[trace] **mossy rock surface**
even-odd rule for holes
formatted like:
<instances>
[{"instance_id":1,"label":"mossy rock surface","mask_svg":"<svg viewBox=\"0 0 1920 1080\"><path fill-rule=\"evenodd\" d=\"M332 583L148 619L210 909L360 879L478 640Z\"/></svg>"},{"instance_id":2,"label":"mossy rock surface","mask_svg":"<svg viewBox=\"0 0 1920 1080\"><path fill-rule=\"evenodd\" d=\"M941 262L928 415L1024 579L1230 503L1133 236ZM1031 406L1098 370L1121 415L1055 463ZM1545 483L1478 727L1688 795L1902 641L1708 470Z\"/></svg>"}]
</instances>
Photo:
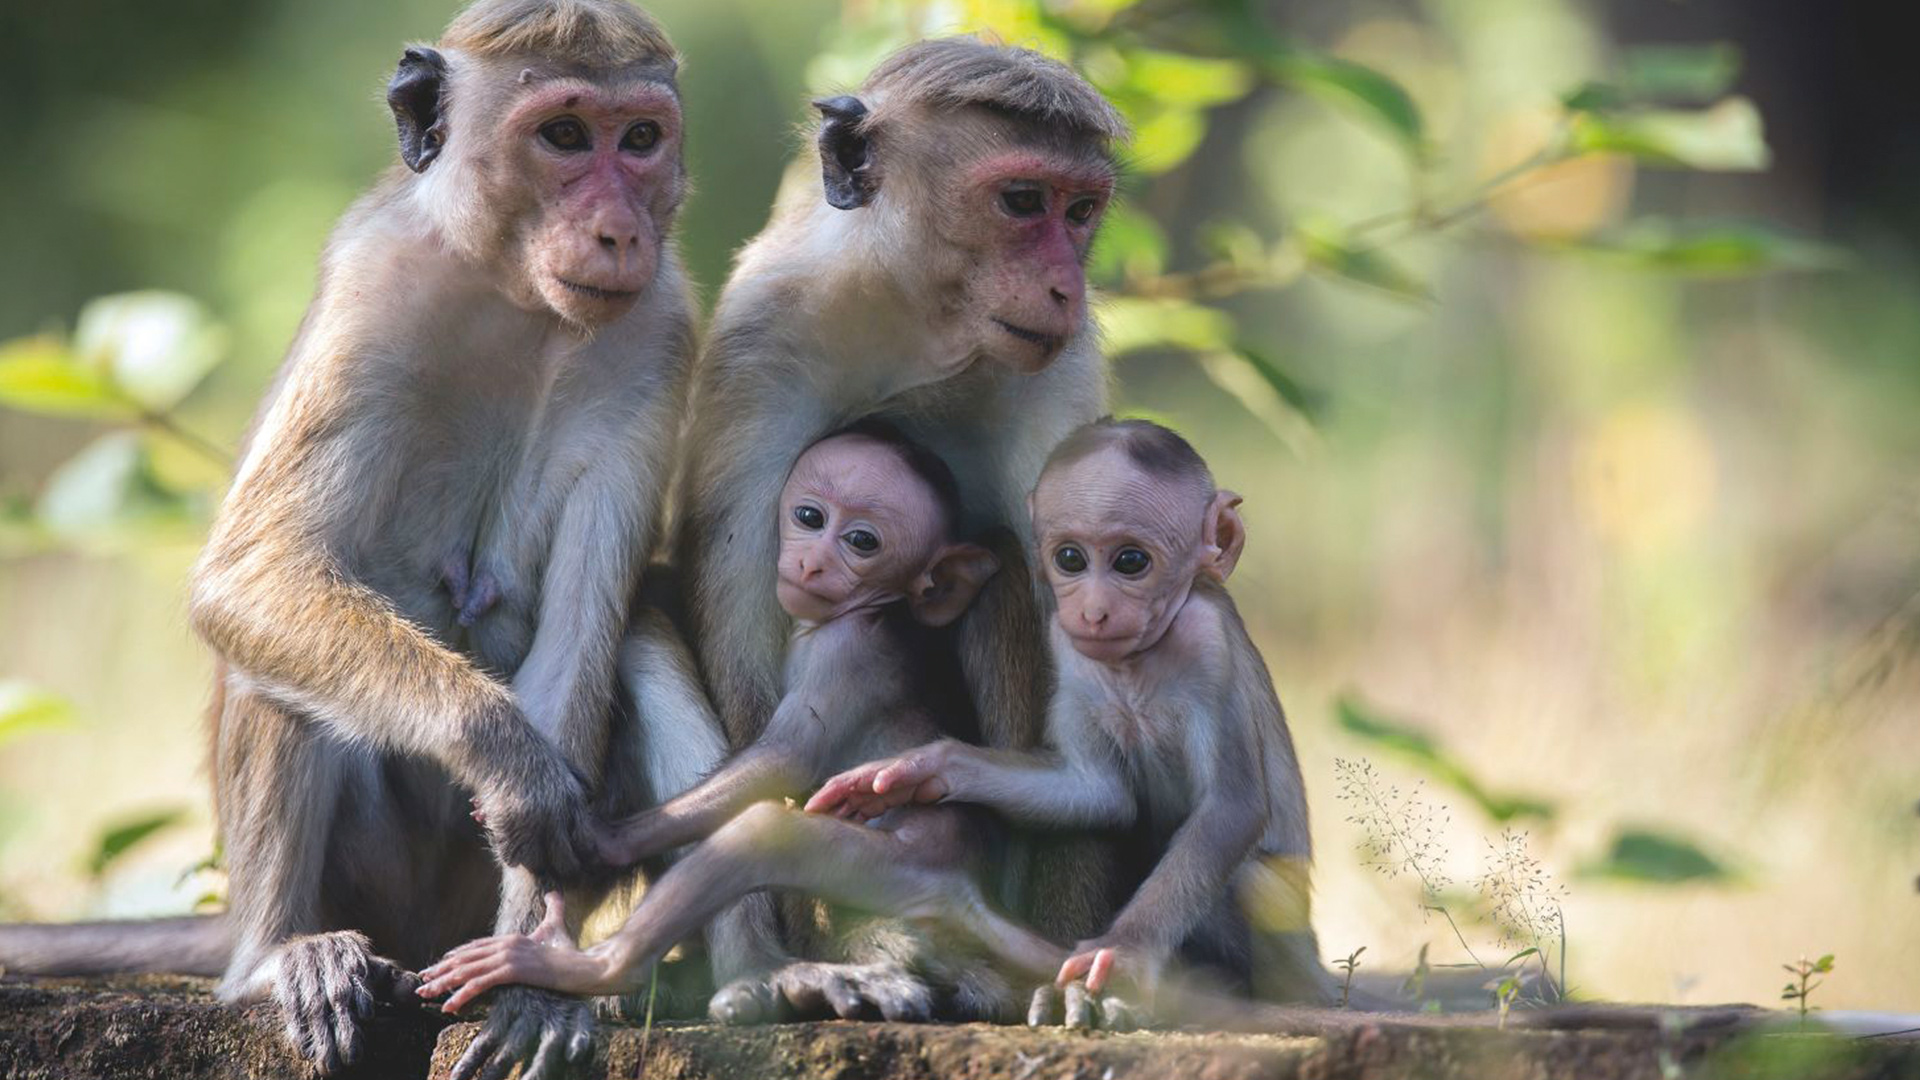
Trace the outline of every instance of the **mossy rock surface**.
<instances>
[{"instance_id":1,"label":"mossy rock surface","mask_svg":"<svg viewBox=\"0 0 1920 1080\"><path fill-rule=\"evenodd\" d=\"M990 1026L829 1022L731 1030L707 1024L605 1025L587 1080L933 1080L1125 1080L1344 1080L1642 1080L1816 1077L1825 1080L1920 1077L1920 1042L1910 1037L1860 1039L1763 1033L1760 1022L1774 1015L1742 1006L1682 1009L1592 1005L1514 1015L1502 1031L1488 1014L1437 1016L1272 1008L1248 1019L1259 1031L1103 1034ZM207 980L160 977L77 980L0 978L0 1078L25 1080L282 1079L309 1075L286 1048L273 1006L227 1009L213 1000ZM432 1012L392 1010L375 1017L365 1061L349 1075L356 1080L443 1080L479 1029L477 1023L442 1024Z\"/></svg>"}]
</instances>

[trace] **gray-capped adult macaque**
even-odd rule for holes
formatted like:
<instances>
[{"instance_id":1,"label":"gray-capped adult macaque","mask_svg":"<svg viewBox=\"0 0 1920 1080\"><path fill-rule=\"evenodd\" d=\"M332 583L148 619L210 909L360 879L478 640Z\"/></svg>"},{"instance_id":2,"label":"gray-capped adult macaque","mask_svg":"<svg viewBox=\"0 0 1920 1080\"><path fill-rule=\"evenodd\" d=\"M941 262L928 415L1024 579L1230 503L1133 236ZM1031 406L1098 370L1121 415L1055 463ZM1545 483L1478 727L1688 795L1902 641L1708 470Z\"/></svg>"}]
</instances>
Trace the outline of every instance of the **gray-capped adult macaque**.
<instances>
[{"instance_id":1,"label":"gray-capped adult macaque","mask_svg":"<svg viewBox=\"0 0 1920 1080\"><path fill-rule=\"evenodd\" d=\"M623 0L482 0L458 15L436 46L407 48L388 89L401 160L341 218L323 255L317 293L256 423L191 585L191 623L220 658L211 766L231 891L227 914L198 924L198 947L188 948L179 925L111 927L108 940L79 937L63 962L47 942L0 931L0 963L15 970L60 970L64 963L155 970L224 969L219 996L232 1003L269 996L284 1006L290 1040L322 1072L352 1063L363 1049L362 1022L378 997L412 998L405 971L482 932L530 929L540 921L542 880L575 880L595 865L590 797L618 813L638 806L617 786L639 767L608 768L615 661L645 558L655 541L691 354L693 304L669 235L685 185L675 51L655 21ZM590 1046L592 1018L586 1002L521 991L502 996L459 1076L532 1058L527 1077L545 1077ZM469 818L470 794L485 811L486 835Z\"/></svg>"},{"instance_id":2,"label":"gray-capped adult macaque","mask_svg":"<svg viewBox=\"0 0 1920 1080\"><path fill-rule=\"evenodd\" d=\"M944 463L886 428L866 423L813 445L796 462L779 501L778 600L793 620L783 696L761 736L699 786L610 828L602 849L609 861L625 863L699 843L649 888L621 930L585 951L575 947L558 893L548 900L547 921L533 933L498 936L466 944L423 973L422 997L446 996L445 1009L454 1012L490 988L518 983L583 994L620 994L643 988L652 967L669 948L749 891L791 889L868 911L956 923L1017 971L1048 974L1065 952L995 913L977 888L975 875L993 828L974 807L906 806L869 827L804 813L778 800L806 793L838 768L921 744L942 729L923 703L930 629L960 616L998 566L987 549L953 539L960 512L958 488ZM926 1016L926 987L914 980L870 983L862 994L851 980L788 978L773 981L768 1011L808 1009L815 993L839 1016L858 1018L870 1002L887 1019ZM998 976L980 971L940 989L945 995L993 994ZM995 1000L970 1006L999 1014L1005 1007Z\"/></svg>"},{"instance_id":3,"label":"gray-capped adult macaque","mask_svg":"<svg viewBox=\"0 0 1920 1080\"><path fill-rule=\"evenodd\" d=\"M808 804L808 810L864 820L912 805L974 803L1037 827L1138 826L1150 839L1145 876L1105 933L1080 941L1056 975L1068 990L1068 1021L1079 1026L1097 1020L1097 994L1114 981L1132 982L1149 996L1171 961L1218 972L1224 986L1274 999L1325 1001L1330 984L1310 926L1310 840L1303 784L1286 722L1269 674L1224 586L1245 543L1236 494L1217 489L1204 461L1179 435L1150 422L1103 420L1071 434L1052 454L1030 500L1037 552L1055 597L1056 615L1049 632L1059 681L1049 712L1049 750L1022 752L983 749L947 739L829 780ZM1056 1009L1052 988L1041 988L1031 1016L1040 1021Z\"/></svg>"},{"instance_id":4,"label":"gray-capped adult macaque","mask_svg":"<svg viewBox=\"0 0 1920 1080\"><path fill-rule=\"evenodd\" d=\"M909 45L888 59L852 94L818 101L817 170L786 185L765 230L741 252L697 366L674 561L685 577L686 632L729 744L743 748L757 739L776 709L791 618L778 603L773 512L791 461L821 435L862 417L882 417L947 461L964 484L962 535L1024 537L1024 500L1049 449L1070 430L1104 412L1107 375L1089 323L1084 265L1114 185L1113 145L1126 131L1116 111L1070 68L1028 50L954 37ZM1040 738L1049 676L1038 593L1016 539L994 549L1003 567L957 626L958 654L981 735L992 746L1031 746ZM755 900L716 926L716 978L741 980L715 997L715 1014L734 1021L760 1019L751 1003L767 999L789 944L776 937L771 905ZM1069 844L1006 881L1043 930L1071 940L1103 922L1107 887L1073 861L1081 845Z\"/></svg>"}]
</instances>

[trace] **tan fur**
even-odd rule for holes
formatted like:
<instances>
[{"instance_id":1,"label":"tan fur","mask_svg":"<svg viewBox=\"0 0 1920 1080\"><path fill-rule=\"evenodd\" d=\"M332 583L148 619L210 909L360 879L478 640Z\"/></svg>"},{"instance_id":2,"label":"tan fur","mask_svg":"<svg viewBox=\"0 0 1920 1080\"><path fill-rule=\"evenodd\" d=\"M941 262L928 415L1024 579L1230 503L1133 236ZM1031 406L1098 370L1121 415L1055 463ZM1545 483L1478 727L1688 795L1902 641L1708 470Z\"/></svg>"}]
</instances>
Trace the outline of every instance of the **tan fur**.
<instances>
[{"instance_id":1,"label":"tan fur","mask_svg":"<svg viewBox=\"0 0 1920 1080\"><path fill-rule=\"evenodd\" d=\"M587 792L607 766L615 661L646 555L655 542L693 342L693 302L668 234L684 183L675 128L638 207L658 260L630 303L553 307L540 283L557 221L527 170L529 132L496 130L504 110L554 77L619 90L640 81L671 89L675 54L655 22L622 0L483 0L457 18L440 44L447 66L448 151L417 174L397 168L344 216L324 254L318 293L260 417L192 581L191 622L222 662L213 774L231 875L236 947L221 990L232 1001L270 994L286 1007L295 1044L324 1070L351 1059L358 1029L335 985L369 986L415 964L490 926L520 928L540 907L527 872L501 876L467 810L476 792L501 856L551 874L578 875L586 855ZM502 999L495 1017L527 1016L530 1030L579 1030L577 1013ZM609 776L602 805L630 810L633 785ZM511 1057L532 1050L495 1039L493 1050ZM540 64L541 79L519 78L522 63Z\"/></svg>"}]
</instances>

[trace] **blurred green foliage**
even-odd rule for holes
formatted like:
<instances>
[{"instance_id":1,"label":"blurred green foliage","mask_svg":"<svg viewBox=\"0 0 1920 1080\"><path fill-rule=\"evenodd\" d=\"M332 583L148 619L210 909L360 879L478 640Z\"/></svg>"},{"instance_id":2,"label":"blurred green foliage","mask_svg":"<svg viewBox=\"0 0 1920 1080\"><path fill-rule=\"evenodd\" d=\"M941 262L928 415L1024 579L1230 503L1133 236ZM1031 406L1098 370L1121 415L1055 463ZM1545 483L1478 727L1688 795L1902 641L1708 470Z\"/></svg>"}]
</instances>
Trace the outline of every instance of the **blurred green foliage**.
<instances>
[{"instance_id":1,"label":"blurred green foliage","mask_svg":"<svg viewBox=\"0 0 1920 1080\"><path fill-rule=\"evenodd\" d=\"M682 253L710 301L737 246L760 228L785 164L806 137L808 96L856 85L891 48L926 33L981 31L1067 59L1118 104L1135 128L1122 187L1089 266L1121 411L1150 414L1192 434L1223 484L1245 494L1251 541L1233 590L1289 701L1311 790L1323 802L1330 755L1359 742L1462 793L1491 821L1537 821L1553 857L1618 882L1721 881L1735 852L1744 889L1713 894L1759 913L1686 921L1688 889L1647 890L1633 957L1581 946L1582 982L1658 995L1667 974L1631 982L1627 965L1718 968L1678 956L1736 936L1740 953L1790 955L1809 931L1875 909L1896 831L1875 808L1909 804L1919 776L1906 753L1920 644L1920 582L1910 478L1920 474L1919 260L1882 236L1829 237L1816 170L1767 144L1757 73L1730 43L1616 43L1599 9L1569 0L1451 0L1291 8L1239 0L656 0L681 50L693 193L679 222ZM163 790L146 771L155 741L191 730L205 674L169 604L230 469L229 454L302 314L327 228L395 154L380 91L403 42L435 37L453 0L181 0L167 5L15 5L0 12L0 97L14 106L0 187L9 207L0 267L0 593L16 644L0 681L0 737L86 715L87 745L56 754L59 737L8 742L0 815L10 885L57 849L97 852L144 807L173 805L200 783L184 764ZM1322 859L1328 918L1360 920L1359 885ZM1419 944L1348 924L1341 935L1390 965ZM164 845L163 826L103 865L110 878ZM73 780L124 745L107 798ZM1846 956L1881 949L1864 914L1856 936L1827 938ZM1720 994L1751 997L1773 973L1761 963ZM1568 917L1573 934L1622 932L1589 910ZM139 604L163 610L127 637ZM1838 991L1875 986L1864 965Z\"/></svg>"}]
</instances>

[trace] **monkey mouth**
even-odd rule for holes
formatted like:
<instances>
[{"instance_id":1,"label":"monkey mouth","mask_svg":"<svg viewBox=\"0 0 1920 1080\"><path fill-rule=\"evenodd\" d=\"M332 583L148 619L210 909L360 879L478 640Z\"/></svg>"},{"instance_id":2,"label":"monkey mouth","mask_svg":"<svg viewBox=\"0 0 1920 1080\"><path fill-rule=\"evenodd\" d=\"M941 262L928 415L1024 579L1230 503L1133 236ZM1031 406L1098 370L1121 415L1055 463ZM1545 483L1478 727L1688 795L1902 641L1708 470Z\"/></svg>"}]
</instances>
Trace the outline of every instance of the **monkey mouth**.
<instances>
[{"instance_id":1,"label":"monkey mouth","mask_svg":"<svg viewBox=\"0 0 1920 1080\"><path fill-rule=\"evenodd\" d=\"M997 317L993 317L992 321L1014 337L1039 347L1049 353L1057 349L1061 341L1059 337L1017 326Z\"/></svg>"},{"instance_id":2,"label":"monkey mouth","mask_svg":"<svg viewBox=\"0 0 1920 1080\"><path fill-rule=\"evenodd\" d=\"M599 302L626 301L637 297L638 290L621 290L601 288L576 282L563 278L557 277L553 279L570 292Z\"/></svg>"}]
</instances>

